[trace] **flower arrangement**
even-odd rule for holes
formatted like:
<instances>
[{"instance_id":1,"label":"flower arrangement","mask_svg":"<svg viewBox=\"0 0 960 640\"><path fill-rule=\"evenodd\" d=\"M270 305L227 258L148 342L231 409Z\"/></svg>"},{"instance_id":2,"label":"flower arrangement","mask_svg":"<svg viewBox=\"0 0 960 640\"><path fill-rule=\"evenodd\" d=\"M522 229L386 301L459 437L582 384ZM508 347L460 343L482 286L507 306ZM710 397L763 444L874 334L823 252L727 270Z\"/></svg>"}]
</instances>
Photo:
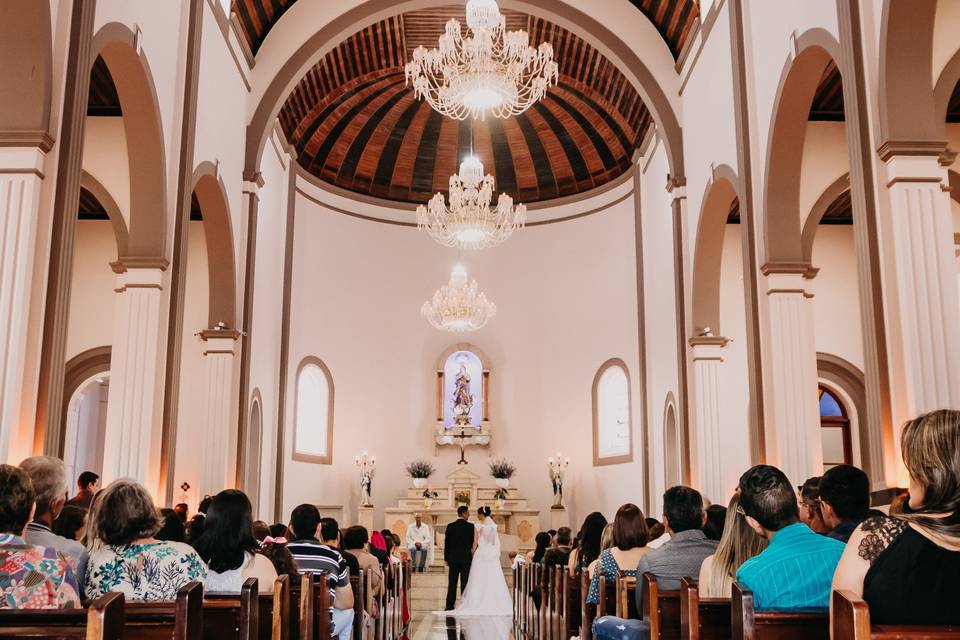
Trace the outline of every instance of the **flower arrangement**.
<instances>
[{"instance_id":1,"label":"flower arrangement","mask_svg":"<svg viewBox=\"0 0 960 640\"><path fill-rule=\"evenodd\" d=\"M439 498L439 493L429 489L423 490L422 497L426 500L433 500Z\"/></svg>"},{"instance_id":2,"label":"flower arrangement","mask_svg":"<svg viewBox=\"0 0 960 640\"><path fill-rule=\"evenodd\" d=\"M516 467L511 463L505 459L492 461L489 465L489 469L492 477L496 479L510 479L516 471Z\"/></svg>"},{"instance_id":3,"label":"flower arrangement","mask_svg":"<svg viewBox=\"0 0 960 640\"><path fill-rule=\"evenodd\" d=\"M471 501L470 492L465 490L460 490L455 493L455 503L458 505L464 505L469 506Z\"/></svg>"},{"instance_id":4,"label":"flower arrangement","mask_svg":"<svg viewBox=\"0 0 960 640\"><path fill-rule=\"evenodd\" d=\"M494 499L501 502L505 501L508 497L508 490L505 488L498 488L494 493Z\"/></svg>"},{"instance_id":5,"label":"flower arrangement","mask_svg":"<svg viewBox=\"0 0 960 640\"><path fill-rule=\"evenodd\" d=\"M435 468L430 462L423 460L419 460L408 463L406 466L406 471L411 478L416 479L426 479L433 475Z\"/></svg>"}]
</instances>

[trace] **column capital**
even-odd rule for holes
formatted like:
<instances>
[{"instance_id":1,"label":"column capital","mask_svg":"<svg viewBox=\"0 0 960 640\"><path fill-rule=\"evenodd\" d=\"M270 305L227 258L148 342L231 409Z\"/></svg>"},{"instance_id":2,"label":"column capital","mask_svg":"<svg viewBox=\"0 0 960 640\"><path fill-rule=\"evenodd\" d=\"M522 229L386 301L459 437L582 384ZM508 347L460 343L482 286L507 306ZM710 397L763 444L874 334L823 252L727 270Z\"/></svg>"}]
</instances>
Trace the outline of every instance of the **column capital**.
<instances>
[{"instance_id":1,"label":"column capital","mask_svg":"<svg viewBox=\"0 0 960 640\"><path fill-rule=\"evenodd\" d=\"M199 335L202 340L207 341L221 339L235 341L242 335L240 331L234 329L224 328L210 328L199 331Z\"/></svg>"},{"instance_id":2,"label":"column capital","mask_svg":"<svg viewBox=\"0 0 960 640\"><path fill-rule=\"evenodd\" d=\"M674 176L668 173L665 187L666 191L672 195L674 199L686 199L686 186L687 182L685 176Z\"/></svg>"},{"instance_id":3,"label":"column capital","mask_svg":"<svg viewBox=\"0 0 960 640\"><path fill-rule=\"evenodd\" d=\"M0 132L0 164L3 168L4 173L23 174L33 174L43 179L44 158L47 150L37 145L7 145Z\"/></svg>"},{"instance_id":4,"label":"column capital","mask_svg":"<svg viewBox=\"0 0 960 640\"><path fill-rule=\"evenodd\" d=\"M789 275L798 274L802 276L806 279L812 279L816 277L820 270L807 262L772 261L763 264L760 268L761 273L765 276L778 275Z\"/></svg>"},{"instance_id":5,"label":"column capital","mask_svg":"<svg viewBox=\"0 0 960 640\"><path fill-rule=\"evenodd\" d=\"M118 260L110 263L111 269L117 274L123 274L130 270L157 270L161 272L165 271L169 265L169 261L166 258L158 256L120 256Z\"/></svg>"},{"instance_id":6,"label":"column capital","mask_svg":"<svg viewBox=\"0 0 960 640\"><path fill-rule=\"evenodd\" d=\"M695 336L690 338L688 342L691 347L710 347L725 348L731 341L731 339L723 336Z\"/></svg>"},{"instance_id":7,"label":"column capital","mask_svg":"<svg viewBox=\"0 0 960 640\"><path fill-rule=\"evenodd\" d=\"M9 130L7 131L0 131L0 147L38 148L42 153L46 153L50 151L55 141L47 131L38 130L26 131Z\"/></svg>"},{"instance_id":8,"label":"column capital","mask_svg":"<svg viewBox=\"0 0 960 640\"><path fill-rule=\"evenodd\" d=\"M891 158L898 156L929 157L938 158L947 148L947 142L939 140L886 140L877 149L880 159L887 163Z\"/></svg>"},{"instance_id":9,"label":"column capital","mask_svg":"<svg viewBox=\"0 0 960 640\"><path fill-rule=\"evenodd\" d=\"M254 172L245 172L243 176L242 189L243 193L258 197L260 189L262 188L265 183L261 172L258 171Z\"/></svg>"}]
</instances>

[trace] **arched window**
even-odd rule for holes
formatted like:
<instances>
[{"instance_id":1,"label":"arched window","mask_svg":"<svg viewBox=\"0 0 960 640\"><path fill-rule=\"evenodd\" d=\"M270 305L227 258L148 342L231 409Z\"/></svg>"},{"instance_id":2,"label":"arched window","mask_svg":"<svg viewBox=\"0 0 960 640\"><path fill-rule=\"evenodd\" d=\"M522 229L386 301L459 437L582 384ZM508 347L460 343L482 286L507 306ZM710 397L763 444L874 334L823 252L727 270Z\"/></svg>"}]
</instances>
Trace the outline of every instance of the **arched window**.
<instances>
[{"instance_id":1,"label":"arched window","mask_svg":"<svg viewBox=\"0 0 960 640\"><path fill-rule=\"evenodd\" d=\"M293 460L327 464L332 464L333 399L334 393L332 378L328 369L318 358L307 358L300 365L297 377L295 413Z\"/></svg>"},{"instance_id":2,"label":"arched window","mask_svg":"<svg viewBox=\"0 0 960 640\"><path fill-rule=\"evenodd\" d=\"M850 423L846 409L838 397L824 386L820 386L818 391L820 413L824 471L840 464L852 464L853 460L850 430Z\"/></svg>"},{"instance_id":3,"label":"arched window","mask_svg":"<svg viewBox=\"0 0 960 640\"><path fill-rule=\"evenodd\" d=\"M613 359L608 361L598 370L593 382L593 428L594 466L632 462L632 441L630 393L629 377L623 360Z\"/></svg>"}]
</instances>

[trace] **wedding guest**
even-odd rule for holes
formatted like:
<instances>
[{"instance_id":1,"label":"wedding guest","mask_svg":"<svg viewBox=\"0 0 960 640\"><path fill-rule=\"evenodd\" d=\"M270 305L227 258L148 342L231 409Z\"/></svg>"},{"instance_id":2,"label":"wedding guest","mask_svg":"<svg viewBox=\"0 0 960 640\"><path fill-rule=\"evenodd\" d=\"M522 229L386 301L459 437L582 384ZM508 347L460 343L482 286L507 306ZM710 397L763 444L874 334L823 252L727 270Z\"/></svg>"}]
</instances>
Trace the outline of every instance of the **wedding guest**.
<instances>
[{"instance_id":1,"label":"wedding guest","mask_svg":"<svg viewBox=\"0 0 960 640\"><path fill-rule=\"evenodd\" d=\"M819 485L821 478L819 475L808 479L798 488L799 494L799 512L801 521L809 527L814 532L823 534L827 533L830 529L824 522L820 507Z\"/></svg>"},{"instance_id":2,"label":"wedding guest","mask_svg":"<svg viewBox=\"0 0 960 640\"><path fill-rule=\"evenodd\" d=\"M28 544L53 548L64 554L72 564L76 576L85 575L88 558L87 550L78 541L55 534L51 527L65 505L67 488L66 471L62 460L49 456L34 456L24 460L20 465L30 478L36 501L36 511L32 521L27 526L24 537ZM81 596L85 595L81 584Z\"/></svg>"},{"instance_id":3,"label":"wedding guest","mask_svg":"<svg viewBox=\"0 0 960 640\"><path fill-rule=\"evenodd\" d=\"M178 515L183 523L185 526L189 519L189 506L185 503L181 502L176 504L173 509Z\"/></svg>"},{"instance_id":4,"label":"wedding guest","mask_svg":"<svg viewBox=\"0 0 960 640\"><path fill-rule=\"evenodd\" d=\"M587 570L591 563L599 557L601 550L601 541L607 521L601 512L592 512L585 518L578 534L579 542L576 549L569 556L568 569L572 578L578 570Z\"/></svg>"},{"instance_id":5,"label":"wedding guest","mask_svg":"<svg viewBox=\"0 0 960 640\"><path fill-rule=\"evenodd\" d=\"M51 527L53 533L68 540L81 541L85 533L87 518L87 510L81 507L74 505L66 504L63 508Z\"/></svg>"},{"instance_id":6,"label":"wedding guest","mask_svg":"<svg viewBox=\"0 0 960 640\"><path fill-rule=\"evenodd\" d=\"M257 520L253 522L253 530L254 536L258 543L263 541L266 537L270 535L269 525L265 522L261 520Z\"/></svg>"},{"instance_id":7,"label":"wedding guest","mask_svg":"<svg viewBox=\"0 0 960 640\"><path fill-rule=\"evenodd\" d=\"M870 484L867 475L860 469L850 465L843 464L833 467L824 473L819 483L820 509L823 521L828 530L827 536L846 543L856 528L868 517L870 510Z\"/></svg>"},{"instance_id":8,"label":"wedding guest","mask_svg":"<svg viewBox=\"0 0 960 640\"><path fill-rule=\"evenodd\" d=\"M33 514L35 503L34 491L29 477L23 470L10 465L0 464L0 609L72 608L80 606L79 585L69 562L57 549L29 544L24 539L24 531Z\"/></svg>"},{"instance_id":9,"label":"wedding guest","mask_svg":"<svg viewBox=\"0 0 960 640\"><path fill-rule=\"evenodd\" d=\"M260 553L271 561L278 575L288 575L292 581L299 581L299 577L300 573L296 562L289 550L287 546L288 540L284 537L275 538L268 535L262 540Z\"/></svg>"},{"instance_id":10,"label":"wedding guest","mask_svg":"<svg viewBox=\"0 0 960 640\"><path fill-rule=\"evenodd\" d=\"M160 530L154 536L157 540L177 542L182 543L186 542L186 532L183 521L178 513L174 509L165 508L160 510L161 520L162 521Z\"/></svg>"},{"instance_id":11,"label":"wedding guest","mask_svg":"<svg viewBox=\"0 0 960 640\"><path fill-rule=\"evenodd\" d=\"M541 562L543 569L541 573L541 583L538 590L534 592L534 597L536 605L539 609L540 603L541 593L548 590L550 577L549 570L552 566L565 567L568 565L569 559L572 552L572 530L568 527L560 527L557 531L555 538L555 546L547 549L544 553Z\"/></svg>"},{"instance_id":12,"label":"wedding guest","mask_svg":"<svg viewBox=\"0 0 960 640\"><path fill-rule=\"evenodd\" d=\"M703 530L708 539L717 541L721 540L724 531L727 515L727 508L722 505L712 504L705 509L706 515L706 521L703 527Z\"/></svg>"},{"instance_id":13,"label":"wedding guest","mask_svg":"<svg viewBox=\"0 0 960 640\"><path fill-rule=\"evenodd\" d=\"M601 552L598 563L592 572L587 602L596 605L599 601L599 579L602 574L609 581L615 579L618 572L622 571L625 576L634 576L641 557L651 550L646 547L649 533L643 512L634 504L625 504L617 511L612 526L612 547Z\"/></svg>"},{"instance_id":14,"label":"wedding guest","mask_svg":"<svg viewBox=\"0 0 960 640\"><path fill-rule=\"evenodd\" d=\"M389 554L387 550L387 545L381 532L379 531L373 531L370 535L368 549L371 554L376 557L382 568L386 568L389 561Z\"/></svg>"},{"instance_id":15,"label":"wedding guest","mask_svg":"<svg viewBox=\"0 0 960 640\"><path fill-rule=\"evenodd\" d=\"M342 537L342 546L344 552L356 558L361 572L369 571L371 575L370 587L375 597L382 593L384 578L379 560L368 550L369 536L367 529L361 526L352 526L345 530ZM373 617L377 617L376 612L370 612Z\"/></svg>"},{"instance_id":16,"label":"wedding guest","mask_svg":"<svg viewBox=\"0 0 960 640\"><path fill-rule=\"evenodd\" d=\"M293 535L286 524L280 523L276 523L269 526L269 535L275 538L283 537L289 539L293 539Z\"/></svg>"},{"instance_id":17,"label":"wedding guest","mask_svg":"<svg viewBox=\"0 0 960 640\"><path fill-rule=\"evenodd\" d=\"M613 523L611 522L604 527L601 537L601 542L600 549L601 555L604 551L614 547L613 536ZM600 561L600 555L588 565L587 570L588 575L592 577Z\"/></svg>"},{"instance_id":18,"label":"wedding guest","mask_svg":"<svg viewBox=\"0 0 960 640\"><path fill-rule=\"evenodd\" d=\"M174 600L179 589L191 581L204 581L207 569L200 557L191 547L183 543L157 540L155 535L161 528L160 515L148 491L141 485L131 480L121 479L114 482L99 493L90 515L90 525L103 546L91 552L85 579L85 591L88 598L94 599L111 591L122 592L129 601Z\"/></svg>"},{"instance_id":19,"label":"wedding guest","mask_svg":"<svg viewBox=\"0 0 960 640\"><path fill-rule=\"evenodd\" d=\"M747 560L757 555L767 547L767 541L756 533L749 525L741 510L740 493L735 493L731 499L727 508L723 534L715 553L704 560L699 573L699 589L701 598L727 598L731 596L731 589L737 570Z\"/></svg>"},{"instance_id":20,"label":"wedding guest","mask_svg":"<svg viewBox=\"0 0 960 640\"><path fill-rule=\"evenodd\" d=\"M204 583L206 592L239 593L245 580L252 577L258 579L258 588L261 593L272 593L277 573L269 559L258 553L260 546L253 534L252 505L244 492L234 489L220 491L212 500L205 519L204 531L194 547L207 565L208 571Z\"/></svg>"},{"instance_id":21,"label":"wedding guest","mask_svg":"<svg viewBox=\"0 0 960 640\"><path fill-rule=\"evenodd\" d=\"M901 448L903 461L909 474L909 511L897 515L871 518L860 525L851 537L833 579L833 589L849 591L868 602L872 624L923 625L960 625L960 609L956 605L957 586L960 582L960 411L940 410L922 415L906 423L901 432Z\"/></svg>"},{"instance_id":22,"label":"wedding guest","mask_svg":"<svg viewBox=\"0 0 960 640\"><path fill-rule=\"evenodd\" d=\"M90 471L85 471L79 475L77 482L79 491L76 496L66 501L66 505L72 505L80 507L86 510L89 510L91 502L98 489L99 479L99 475Z\"/></svg>"},{"instance_id":23,"label":"wedding guest","mask_svg":"<svg viewBox=\"0 0 960 640\"><path fill-rule=\"evenodd\" d=\"M743 474L739 482L741 507L751 528L768 541L768 546L763 552L745 562L737 571L737 581L754 593L754 602L757 610L787 610L825 608L829 605L830 587L833 574L844 548L842 542L817 534L800 521L798 504L794 490L783 471L768 465L757 465Z\"/></svg>"},{"instance_id":24,"label":"wedding guest","mask_svg":"<svg viewBox=\"0 0 960 640\"><path fill-rule=\"evenodd\" d=\"M423 573L424 571L432 540L431 530L429 526L422 521L422 515L419 513L415 513L415 523L409 526L406 533L406 543L411 558L413 571Z\"/></svg>"},{"instance_id":25,"label":"wedding guest","mask_svg":"<svg viewBox=\"0 0 960 640\"><path fill-rule=\"evenodd\" d=\"M529 563L540 563L547 549L550 547L552 539L549 533L550 532L542 531L535 536L535 548L526 554L526 561Z\"/></svg>"}]
</instances>

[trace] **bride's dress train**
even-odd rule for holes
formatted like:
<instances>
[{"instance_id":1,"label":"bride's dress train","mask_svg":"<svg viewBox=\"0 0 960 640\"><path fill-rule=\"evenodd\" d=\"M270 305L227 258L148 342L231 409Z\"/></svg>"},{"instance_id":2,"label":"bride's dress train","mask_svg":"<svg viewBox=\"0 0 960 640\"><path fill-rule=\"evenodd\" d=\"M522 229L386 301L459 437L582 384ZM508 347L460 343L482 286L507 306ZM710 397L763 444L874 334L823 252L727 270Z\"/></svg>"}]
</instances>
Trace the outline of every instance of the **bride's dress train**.
<instances>
[{"instance_id":1,"label":"bride's dress train","mask_svg":"<svg viewBox=\"0 0 960 640\"><path fill-rule=\"evenodd\" d=\"M511 595L506 583L501 562L500 540L495 523L488 517L477 526L478 546L473 558L466 588L463 593L460 605L455 610L438 613L457 616L512 616L513 606Z\"/></svg>"}]
</instances>

